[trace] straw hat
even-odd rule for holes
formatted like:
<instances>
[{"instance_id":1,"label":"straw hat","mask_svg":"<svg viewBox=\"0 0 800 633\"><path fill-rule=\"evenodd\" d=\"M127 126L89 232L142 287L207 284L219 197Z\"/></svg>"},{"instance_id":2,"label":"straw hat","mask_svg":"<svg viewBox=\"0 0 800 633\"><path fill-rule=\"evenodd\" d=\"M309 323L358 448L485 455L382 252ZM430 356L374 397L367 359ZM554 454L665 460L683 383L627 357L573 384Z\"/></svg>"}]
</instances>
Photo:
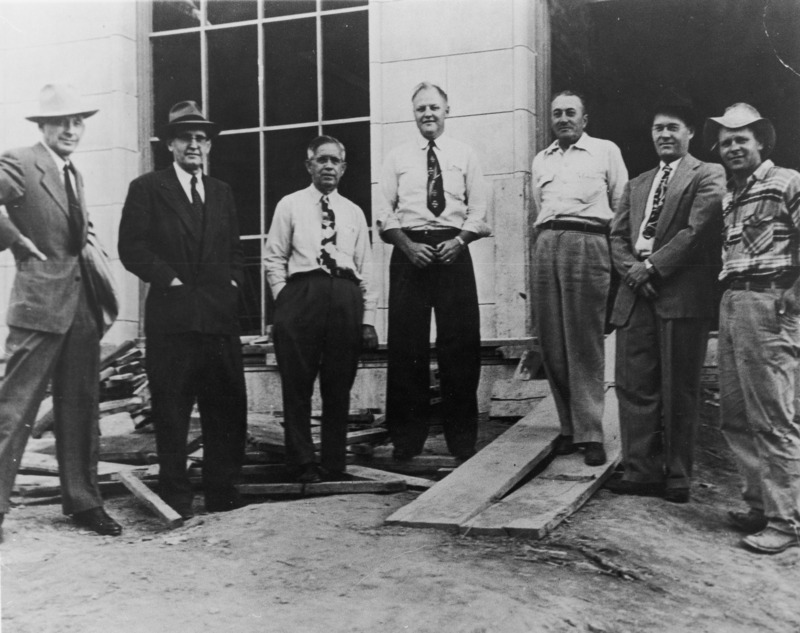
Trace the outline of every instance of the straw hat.
<instances>
[{"instance_id":1,"label":"straw hat","mask_svg":"<svg viewBox=\"0 0 800 633\"><path fill-rule=\"evenodd\" d=\"M762 159L766 159L774 148L776 141L776 135L774 127L768 119L761 117L760 113L752 106L746 103L737 103L728 107L722 117L712 117L707 119L704 128L704 142L709 149L714 150L718 142L720 128L736 129L744 127L752 128L765 145L761 153Z\"/></svg>"},{"instance_id":2,"label":"straw hat","mask_svg":"<svg viewBox=\"0 0 800 633\"><path fill-rule=\"evenodd\" d=\"M37 123L43 120L73 116L91 117L99 110L86 104L81 96L73 86L68 84L47 84L41 89L39 97L39 112L26 117L26 119Z\"/></svg>"},{"instance_id":3,"label":"straw hat","mask_svg":"<svg viewBox=\"0 0 800 633\"><path fill-rule=\"evenodd\" d=\"M173 105L169 112L168 123L161 127L158 135L161 140L166 142L177 134L179 129L188 127L205 129L209 135L213 137L219 133L220 129L219 125L206 119L199 107L195 101L182 101Z\"/></svg>"}]
</instances>

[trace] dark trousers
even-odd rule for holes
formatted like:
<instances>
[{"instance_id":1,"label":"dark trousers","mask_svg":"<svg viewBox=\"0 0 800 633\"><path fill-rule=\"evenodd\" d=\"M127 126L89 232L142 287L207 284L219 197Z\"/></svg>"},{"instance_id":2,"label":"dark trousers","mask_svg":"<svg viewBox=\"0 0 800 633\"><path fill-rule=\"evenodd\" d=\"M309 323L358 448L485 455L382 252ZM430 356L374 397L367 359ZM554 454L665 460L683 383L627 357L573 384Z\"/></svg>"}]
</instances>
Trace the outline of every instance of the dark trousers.
<instances>
[{"instance_id":1,"label":"dark trousers","mask_svg":"<svg viewBox=\"0 0 800 633\"><path fill-rule=\"evenodd\" d=\"M82 285L81 295L73 322L66 334L61 334L11 327L6 344L10 356L0 388L0 514L9 511L9 499L18 467L48 383L52 378L52 386L57 456L64 514L72 514L101 506L102 500L97 482L97 465L99 450L99 328Z\"/></svg>"},{"instance_id":2,"label":"dark trousers","mask_svg":"<svg viewBox=\"0 0 800 633\"><path fill-rule=\"evenodd\" d=\"M279 294L276 300L273 333L276 357L281 376L287 465L300 466L314 461L314 447L311 432L311 402L315 380L319 374L322 411L321 465L330 471L341 472L346 469L346 439L351 389L355 378L362 342L363 297L359 285L350 280L332 277L321 270L293 276Z\"/></svg>"},{"instance_id":3,"label":"dark trousers","mask_svg":"<svg viewBox=\"0 0 800 633\"><path fill-rule=\"evenodd\" d=\"M187 472L187 440L191 413L196 400L199 409L203 441L203 483L206 505L224 507L239 499L235 486L238 481L244 457L247 422L247 403L239 336L188 333L148 334L146 359L160 470L159 476L160 494L165 501L178 509L192 505L192 489Z\"/></svg>"},{"instance_id":4,"label":"dark trousers","mask_svg":"<svg viewBox=\"0 0 800 633\"><path fill-rule=\"evenodd\" d=\"M637 297L629 322L617 331L616 372L616 390L618 398L625 479L637 483L665 483L668 488L689 488L692 471L694 446L699 413L700 377L711 319L660 319L651 301Z\"/></svg>"},{"instance_id":5,"label":"dark trousers","mask_svg":"<svg viewBox=\"0 0 800 633\"><path fill-rule=\"evenodd\" d=\"M417 455L422 451L428 432L430 408L430 330L432 309L437 330L436 347L441 391L444 433L449 451L456 456L469 456L474 452L477 435L477 390L480 377L480 322L477 293L472 261L468 248L463 250L452 264L433 263L424 268L415 267L399 248L394 248L391 258L388 333L387 422L394 447ZM429 235L423 231L406 232L413 240L434 245L453 237L458 231L436 231Z\"/></svg>"}]
</instances>

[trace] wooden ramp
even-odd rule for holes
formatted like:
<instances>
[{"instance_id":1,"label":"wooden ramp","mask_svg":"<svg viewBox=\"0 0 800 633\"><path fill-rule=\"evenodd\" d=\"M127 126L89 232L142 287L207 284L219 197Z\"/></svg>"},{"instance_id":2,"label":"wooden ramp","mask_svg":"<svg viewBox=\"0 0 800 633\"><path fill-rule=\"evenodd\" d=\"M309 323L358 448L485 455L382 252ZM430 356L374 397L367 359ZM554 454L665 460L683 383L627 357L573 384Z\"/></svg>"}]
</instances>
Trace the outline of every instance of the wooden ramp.
<instances>
[{"instance_id":1,"label":"wooden ramp","mask_svg":"<svg viewBox=\"0 0 800 633\"><path fill-rule=\"evenodd\" d=\"M559 433L559 427L553 396L548 396L541 404L439 483L422 494L414 501L398 510L386 519L386 523L409 526L456 529L500 499L548 456Z\"/></svg>"},{"instance_id":2,"label":"wooden ramp","mask_svg":"<svg viewBox=\"0 0 800 633\"><path fill-rule=\"evenodd\" d=\"M541 538L548 534L566 518L578 510L603 484L613 471L621 456L617 401L613 387L606 391L604 423L605 447L609 461L604 466L592 467L584 464L582 453L557 457L542 472L518 489L460 527L463 533L481 535L505 535Z\"/></svg>"}]
</instances>

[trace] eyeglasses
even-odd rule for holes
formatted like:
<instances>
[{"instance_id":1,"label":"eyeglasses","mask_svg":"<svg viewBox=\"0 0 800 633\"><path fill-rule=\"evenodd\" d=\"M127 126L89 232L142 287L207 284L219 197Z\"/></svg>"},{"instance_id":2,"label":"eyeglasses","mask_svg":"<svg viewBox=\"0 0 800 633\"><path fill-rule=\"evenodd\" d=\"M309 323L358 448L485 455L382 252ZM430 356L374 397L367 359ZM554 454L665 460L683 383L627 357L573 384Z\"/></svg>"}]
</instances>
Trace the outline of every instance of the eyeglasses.
<instances>
[{"instance_id":1,"label":"eyeglasses","mask_svg":"<svg viewBox=\"0 0 800 633\"><path fill-rule=\"evenodd\" d=\"M189 143L196 142L199 144L205 144L211 141L206 135L193 135L191 134L183 133L177 135L176 138L182 142L189 144Z\"/></svg>"}]
</instances>

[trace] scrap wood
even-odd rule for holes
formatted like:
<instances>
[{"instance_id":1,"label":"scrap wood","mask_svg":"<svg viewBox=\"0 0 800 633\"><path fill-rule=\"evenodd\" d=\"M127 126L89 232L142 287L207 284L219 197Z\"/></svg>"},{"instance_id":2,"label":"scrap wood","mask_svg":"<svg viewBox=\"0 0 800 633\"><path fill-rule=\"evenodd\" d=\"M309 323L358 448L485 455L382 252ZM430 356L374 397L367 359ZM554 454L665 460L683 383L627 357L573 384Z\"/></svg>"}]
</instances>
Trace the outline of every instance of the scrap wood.
<instances>
[{"instance_id":1,"label":"scrap wood","mask_svg":"<svg viewBox=\"0 0 800 633\"><path fill-rule=\"evenodd\" d=\"M347 474L358 479L370 480L387 482L388 481L403 481L410 490L424 490L433 486L435 482L428 479L401 474L395 473L391 473L381 470L358 465L351 465L347 467Z\"/></svg>"},{"instance_id":2,"label":"scrap wood","mask_svg":"<svg viewBox=\"0 0 800 633\"><path fill-rule=\"evenodd\" d=\"M40 453L30 452L25 452L22 457L19 469L19 474L28 474L57 476L59 472L57 459L53 456ZM120 472L134 469L136 466L101 461L97 463L98 473L98 481L107 481L113 479L115 474Z\"/></svg>"},{"instance_id":3,"label":"scrap wood","mask_svg":"<svg viewBox=\"0 0 800 633\"><path fill-rule=\"evenodd\" d=\"M344 494L371 493L390 493L406 491L406 484L402 481L381 482L377 481L338 481L336 482L325 482L309 484L294 483L272 484L241 484L236 487L241 494L248 495L285 497Z\"/></svg>"},{"instance_id":4,"label":"scrap wood","mask_svg":"<svg viewBox=\"0 0 800 633\"><path fill-rule=\"evenodd\" d=\"M172 529L183 525L183 520L178 512L177 512L156 494L138 477L134 474L129 472L123 472L119 474L119 479L129 491L147 506L154 511L168 529Z\"/></svg>"},{"instance_id":5,"label":"scrap wood","mask_svg":"<svg viewBox=\"0 0 800 633\"><path fill-rule=\"evenodd\" d=\"M61 493L61 489L57 479L49 475L42 476L21 474L16 477L12 493L24 497L59 497ZM120 483L116 481L101 481L98 485L102 493L113 493L118 492L122 489Z\"/></svg>"},{"instance_id":6,"label":"scrap wood","mask_svg":"<svg viewBox=\"0 0 800 633\"><path fill-rule=\"evenodd\" d=\"M457 464L454 457L443 455L419 455L408 461L396 461L389 455L375 455L371 456L354 455L355 463L365 466L397 473L410 474L433 474L444 468L455 468Z\"/></svg>"}]
</instances>

